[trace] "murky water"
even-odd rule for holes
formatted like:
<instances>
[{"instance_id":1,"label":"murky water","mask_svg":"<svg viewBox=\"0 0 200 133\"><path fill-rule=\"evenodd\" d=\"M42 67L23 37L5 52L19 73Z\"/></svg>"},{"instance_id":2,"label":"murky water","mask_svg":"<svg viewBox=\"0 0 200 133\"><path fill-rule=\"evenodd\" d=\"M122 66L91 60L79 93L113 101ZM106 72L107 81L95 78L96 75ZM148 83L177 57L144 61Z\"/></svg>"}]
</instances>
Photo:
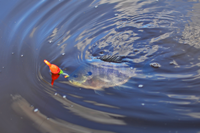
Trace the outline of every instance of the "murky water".
<instances>
[{"instance_id":1,"label":"murky water","mask_svg":"<svg viewBox=\"0 0 200 133\"><path fill-rule=\"evenodd\" d=\"M102 0L93 1L87 0L28 0L30 1L23 0L19 1L13 0L5 1L1 0L0 5L0 58L0 132L5 133L120 133L196 133L200 132L200 108L199 104L200 94L200 51L200 19L199 15L200 11L200 1L194 0L183 1L179 0L108 0L110 1ZM88 89L71 85L67 83L67 79L61 76L55 82L53 87L51 87L51 76L48 68L43 61L45 59L59 66L65 73L72 74L75 70L86 69L91 65L90 62L100 55L109 55L126 56L128 61L124 63L128 68L136 70L135 74L119 85L112 86L99 90ZM155 68L149 65L152 63L158 63L161 67ZM120 75L116 78L126 78Z\"/></svg>"}]
</instances>

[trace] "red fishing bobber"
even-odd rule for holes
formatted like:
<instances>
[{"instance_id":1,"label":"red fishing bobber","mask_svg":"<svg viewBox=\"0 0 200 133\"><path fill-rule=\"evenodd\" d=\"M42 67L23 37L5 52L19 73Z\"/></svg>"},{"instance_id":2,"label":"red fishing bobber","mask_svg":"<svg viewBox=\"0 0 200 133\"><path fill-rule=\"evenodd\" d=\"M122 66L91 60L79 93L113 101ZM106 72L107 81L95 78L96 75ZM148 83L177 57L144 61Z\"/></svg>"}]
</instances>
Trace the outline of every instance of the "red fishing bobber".
<instances>
[{"instance_id":1,"label":"red fishing bobber","mask_svg":"<svg viewBox=\"0 0 200 133\"><path fill-rule=\"evenodd\" d=\"M46 60L43 61L49 66L50 71L54 74L60 74L61 69L57 66L53 64L52 64Z\"/></svg>"},{"instance_id":2,"label":"red fishing bobber","mask_svg":"<svg viewBox=\"0 0 200 133\"><path fill-rule=\"evenodd\" d=\"M53 64L52 64L46 60L43 61L48 65L50 70L52 74L51 76L52 80L51 83L53 87L54 82L60 75L63 71L57 66Z\"/></svg>"},{"instance_id":3,"label":"red fishing bobber","mask_svg":"<svg viewBox=\"0 0 200 133\"><path fill-rule=\"evenodd\" d=\"M51 76L52 80L51 83L53 87L54 81L61 75L59 74L65 75L65 79L66 78L70 76L68 74L63 72L57 65L53 64L52 64L46 60L43 61L48 65L50 70L52 74Z\"/></svg>"}]
</instances>

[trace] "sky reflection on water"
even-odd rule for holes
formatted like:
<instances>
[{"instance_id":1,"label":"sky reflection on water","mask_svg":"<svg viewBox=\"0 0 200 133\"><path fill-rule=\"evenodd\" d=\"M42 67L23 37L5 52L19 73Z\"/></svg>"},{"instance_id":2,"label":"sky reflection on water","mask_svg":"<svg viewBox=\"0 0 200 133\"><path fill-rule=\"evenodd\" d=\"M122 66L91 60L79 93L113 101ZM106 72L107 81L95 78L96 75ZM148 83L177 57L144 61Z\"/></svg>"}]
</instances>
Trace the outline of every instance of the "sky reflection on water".
<instances>
[{"instance_id":1,"label":"sky reflection on water","mask_svg":"<svg viewBox=\"0 0 200 133\"><path fill-rule=\"evenodd\" d=\"M1 1L0 7L1 11L0 16L0 52L0 104L1 108L0 115L1 119L0 124L0 129L2 133L19 133L23 132L36 133L64 133L68 132L81 133L131 133L135 132L142 133L150 132L175 133L196 133L200 132L199 124L200 120L199 107L199 46L200 42L199 37L199 1L153 0L139 1L125 0L75 1L58 0L52 1L47 0L35 1ZM53 89L50 84L51 78L48 67L44 64L43 60L46 59L52 63L58 65L65 73L72 74L77 68L84 70L92 68L92 63L99 55L108 55L127 56L127 62L123 65L127 66L126 74L130 74L130 70L134 69L134 75L130 76L125 82L116 85L104 87L104 89L96 90L73 86L67 83L67 79L61 76L56 80ZM161 68L154 68L149 65L155 62L161 64ZM120 78L119 74L116 78Z\"/></svg>"}]
</instances>

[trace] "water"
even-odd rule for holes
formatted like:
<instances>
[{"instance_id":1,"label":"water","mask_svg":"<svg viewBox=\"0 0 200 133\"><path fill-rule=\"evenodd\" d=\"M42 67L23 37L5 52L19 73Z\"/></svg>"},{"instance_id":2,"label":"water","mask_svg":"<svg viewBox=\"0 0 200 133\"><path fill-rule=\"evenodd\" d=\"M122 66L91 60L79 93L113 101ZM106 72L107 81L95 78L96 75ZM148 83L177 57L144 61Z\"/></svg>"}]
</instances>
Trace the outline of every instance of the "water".
<instances>
[{"instance_id":1,"label":"water","mask_svg":"<svg viewBox=\"0 0 200 133\"><path fill-rule=\"evenodd\" d=\"M0 1L0 58L0 119L0 129L2 133L20 133L24 132L35 133L129 133L137 132L138 133L196 133L200 132L199 124L200 122L200 108L199 104L200 92L199 86L200 78L199 72L200 48L199 31L200 27L199 11L200 1L154 0L120 0L100 1L52 0L17 1L13 0L5 1ZM125 65L129 65L131 69L137 69L136 76L131 77L127 82L119 86L109 87L99 91L72 86L66 83L66 79L61 76L55 81L53 89L50 84L51 78L48 68L43 61L45 59L59 66L67 73L73 73L78 67L90 65L86 60L91 60L95 57L106 54L111 55L129 56L129 62ZM157 68L151 67L150 64L155 62L159 63L161 67Z\"/></svg>"}]
</instances>

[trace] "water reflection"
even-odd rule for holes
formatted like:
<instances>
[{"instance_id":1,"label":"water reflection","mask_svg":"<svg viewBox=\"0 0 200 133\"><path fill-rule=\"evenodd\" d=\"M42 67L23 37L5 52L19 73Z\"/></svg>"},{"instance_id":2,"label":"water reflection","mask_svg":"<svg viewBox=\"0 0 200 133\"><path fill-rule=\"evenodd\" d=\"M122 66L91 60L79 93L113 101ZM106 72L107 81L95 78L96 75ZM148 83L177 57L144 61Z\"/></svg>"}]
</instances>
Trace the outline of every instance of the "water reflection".
<instances>
[{"instance_id":1,"label":"water reflection","mask_svg":"<svg viewBox=\"0 0 200 133\"><path fill-rule=\"evenodd\" d=\"M1 42L0 51L0 87L1 109L0 113L1 119L0 127L3 133L24 132L28 132L32 133L39 132L54 132L58 133L71 132L103 132L107 133L116 132L125 133L140 132L159 132L166 133L170 132L175 133L199 132L199 71L199 52L198 25L199 1L177 1L173 0L167 1L148 0L144 1L121 0L99 1L35 1L29 2L11 1L2 1L0 5L1 12L0 17L0 38ZM85 78L75 80L82 84L89 88L88 84L93 88L100 89L96 86L104 87L99 95L90 89L84 89L83 86L74 86L61 76L55 81L53 89L51 86L51 77L48 70L43 61L45 59L59 66L65 72L73 75L73 71ZM120 69L110 63L106 64L98 62L95 64L94 58L100 55L107 55L128 56L128 62L122 65ZM149 65L154 62L160 63L161 67L155 68ZM103 74L97 78L97 74L92 77L95 72ZM101 81L107 85L105 87L98 81ZM108 79L113 82L106 84ZM94 61L93 64L87 61ZM90 78L94 80L87 80Z\"/></svg>"},{"instance_id":2,"label":"water reflection","mask_svg":"<svg viewBox=\"0 0 200 133\"><path fill-rule=\"evenodd\" d=\"M30 105L24 98L19 95L13 95L12 98L13 100L12 107L18 115L20 115L22 119L24 118L29 120L32 124L38 131L42 133L51 132L57 132L61 133L72 132L98 132L96 133L100 132L111 133L113 132L98 130L94 130L84 127L80 126L64 121L60 119L56 119L50 118L41 113L40 111L35 113ZM59 100L61 102L68 103L60 98L56 99ZM95 117L94 117L97 121L99 119ZM85 116L84 113L79 112L82 114ZM73 110L75 107L70 110L73 111ZM102 117L99 118L103 119ZM65 104L64 104L65 106L67 105ZM106 122L105 119L104 121ZM69 107L68 109L70 109Z\"/></svg>"},{"instance_id":3,"label":"water reflection","mask_svg":"<svg viewBox=\"0 0 200 133\"><path fill-rule=\"evenodd\" d=\"M184 26L184 29L182 33L182 37L180 39L181 43L185 44L189 44L189 45L198 49L199 49L199 41L200 43L199 34L199 30L200 28L199 23L199 19L198 15L200 12L199 8L198 8L200 4L199 3L195 3L197 4L194 4L193 9L189 12L188 12L187 16L191 16L190 19L189 21L188 19L188 23Z\"/></svg>"}]
</instances>

